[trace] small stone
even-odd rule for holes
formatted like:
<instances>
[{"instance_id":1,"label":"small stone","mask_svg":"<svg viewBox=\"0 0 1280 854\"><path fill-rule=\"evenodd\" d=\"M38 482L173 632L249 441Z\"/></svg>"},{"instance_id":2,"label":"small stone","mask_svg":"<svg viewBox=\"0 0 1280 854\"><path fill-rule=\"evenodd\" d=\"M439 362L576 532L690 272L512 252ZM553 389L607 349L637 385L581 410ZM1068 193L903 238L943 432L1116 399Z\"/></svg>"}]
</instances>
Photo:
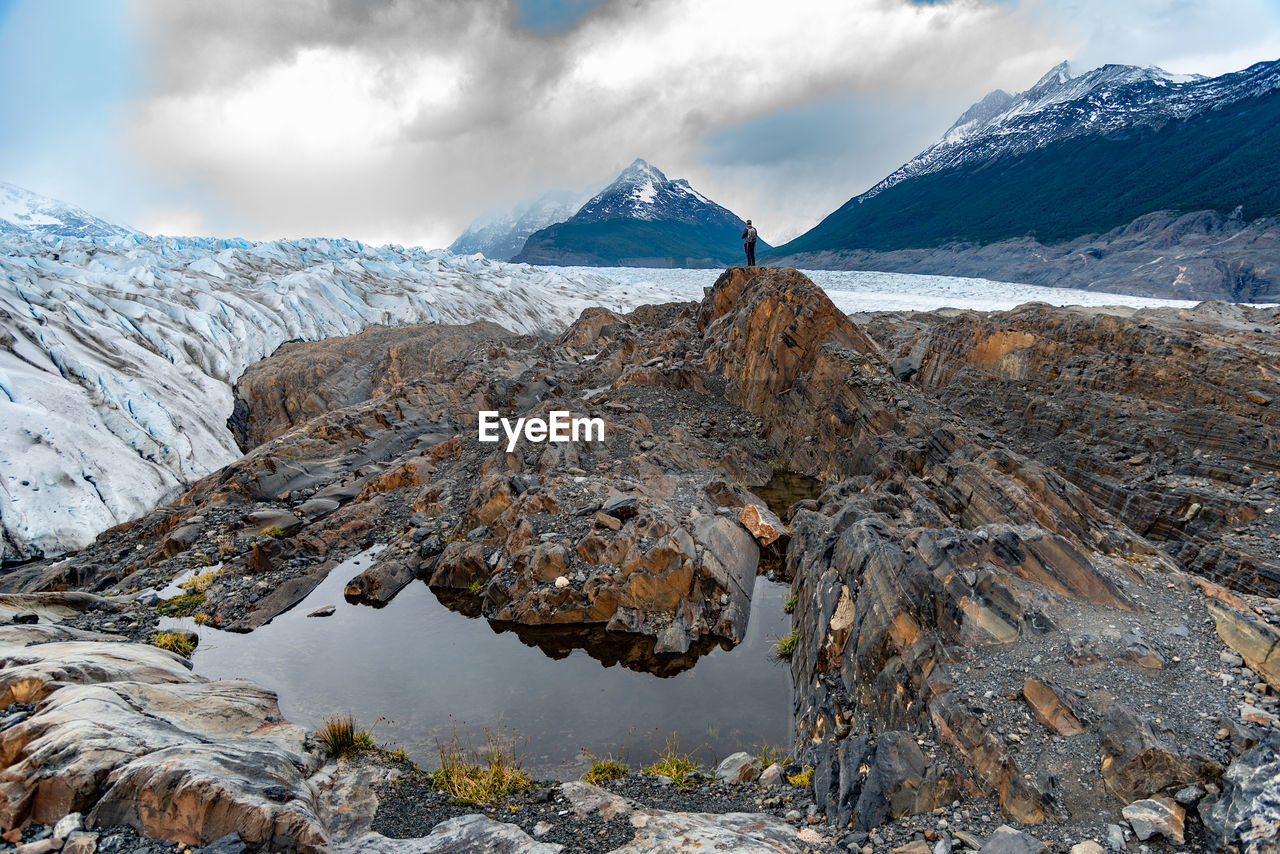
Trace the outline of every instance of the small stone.
<instances>
[{"instance_id":1,"label":"small stone","mask_svg":"<svg viewBox=\"0 0 1280 854\"><path fill-rule=\"evenodd\" d=\"M54 825L53 832L53 837L66 840L72 832L83 829L83 819L81 813L77 812L72 812L63 817Z\"/></svg>"},{"instance_id":2,"label":"small stone","mask_svg":"<svg viewBox=\"0 0 1280 854\"><path fill-rule=\"evenodd\" d=\"M59 850L62 846L62 840L51 837L19 845L14 849L14 854L44 854L47 852Z\"/></svg>"},{"instance_id":3,"label":"small stone","mask_svg":"<svg viewBox=\"0 0 1280 854\"><path fill-rule=\"evenodd\" d=\"M1175 794L1174 799L1177 803L1185 808L1193 806L1203 797L1204 793L1199 786L1192 785L1181 789Z\"/></svg>"},{"instance_id":4,"label":"small stone","mask_svg":"<svg viewBox=\"0 0 1280 854\"><path fill-rule=\"evenodd\" d=\"M1070 850L1070 854L1104 854L1104 849L1098 842L1091 840L1087 840L1074 845Z\"/></svg>"},{"instance_id":5,"label":"small stone","mask_svg":"<svg viewBox=\"0 0 1280 854\"><path fill-rule=\"evenodd\" d=\"M0 835L0 838L11 844L16 844L22 841L22 832L21 827L14 827Z\"/></svg>"},{"instance_id":6,"label":"small stone","mask_svg":"<svg viewBox=\"0 0 1280 854\"><path fill-rule=\"evenodd\" d=\"M98 834L77 831L72 833L66 841L62 849L62 854L95 854L98 850Z\"/></svg>"},{"instance_id":7,"label":"small stone","mask_svg":"<svg viewBox=\"0 0 1280 854\"><path fill-rule=\"evenodd\" d=\"M933 845L932 854L952 854L953 848L951 839L947 836L943 836Z\"/></svg>"},{"instance_id":8,"label":"small stone","mask_svg":"<svg viewBox=\"0 0 1280 854\"><path fill-rule=\"evenodd\" d=\"M619 495L609 499L601 508L601 512L622 521L632 518L639 512L641 505L641 500L635 496Z\"/></svg>"},{"instance_id":9,"label":"small stone","mask_svg":"<svg viewBox=\"0 0 1280 854\"><path fill-rule=\"evenodd\" d=\"M39 622L39 618L37 614L32 612L21 612L12 617L12 622L16 624L35 624Z\"/></svg>"},{"instance_id":10,"label":"small stone","mask_svg":"<svg viewBox=\"0 0 1280 854\"><path fill-rule=\"evenodd\" d=\"M558 589L563 589L568 587L570 583L568 577L561 575L556 578L553 585Z\"/></svg>"},{"instance_id":11,"label":"small stone","mask_svg":"<svg viewBox=\"0 0 1280 854\"><path fill-rule=\"evenodd\" d=\"M794 824L800 822L803 817L799 810L791 809L784 814L784 821Z\"/></svg>"},{"instance_id":12,"label":"small stone","mask_svg":"<svg viewBox=\"0 0 1280 854\"><path fill-rule=\"evenodd\" d=\"M776 787L782 784L783 780L783 769L778 763L772 764L762 772L759 781L760 785L766 789Z\"/></svg>"},{"instance_id":13,"label":"small stone","mask_svg":"<svg viewBox=\"0 0 1280 854\"><path fill-rule=\"evenodd\" d=\"M1124 831L1117 824L1107 824L1107 847L1114 852L1121 852L1126 850L1126 843Z\"/></svg>"},{"instance_id":14,"label":"small stone","mask_svg":"<svg viewBox=\"0 0 1280 854\"><path fill-rule=\"evenodd\" d=\"M554 825L546 821L539 821L534 826L532 834L534 837L539 838L547 834L553 829Z\"/></svg>"},{"instance_id":15,"label":"small stone","mask_svg":"<svg viewBox=\"0 0 1280 854\"><path fill-rule=\"evenodd\" d=\"M932 854L932 850L928 844L922 840L915 840L893 849L894 854Z\"/></svg>"},{"instance_id":16,"label":"small stone","mask_svg":"<svg viewBox=\"0 0 1280 854\"><path fill-rule=\"evenodd\" d=\"M983 854L1040 854L1048 849L1045 843L1034 837L1015 829L1008 825L1000 825L984 844L980 850Z\"/></svg>"},{"instance_id":17,"label":"small stone","mask_svg":"<svg viewBox=\"0 0 1280 854\"><path fill-rule=\"evenodd\" d=\"M306 615L309 617L328 617L333 615L336 611L335 605L327 605L319 608Z\"/></svg>"},{"instance_id":18,"label":"small stone","mask_svg":"<svg viewBox=\"0 0 1280 854\"><path fill-rule=\"evenodd\" d=\"M608 529L614 531L620 530L622 523L618 518L601 512L597 512L594 518L597 525Z\"/></svg>"},{"instance_id":19,"label":"small stone","mask_svg":"<svg viewBox=\"0 0 1280 854\"><path fill-rule=\"evenodd\" d=\"M1185 810L1170 798L1152 798L1134 802L1122 809L1122 814L1133 829L1139 840L1145 841L1154 835L1159 835L1179 845L1185 844L1183 833Z\"/></svg>"}]
</instances>

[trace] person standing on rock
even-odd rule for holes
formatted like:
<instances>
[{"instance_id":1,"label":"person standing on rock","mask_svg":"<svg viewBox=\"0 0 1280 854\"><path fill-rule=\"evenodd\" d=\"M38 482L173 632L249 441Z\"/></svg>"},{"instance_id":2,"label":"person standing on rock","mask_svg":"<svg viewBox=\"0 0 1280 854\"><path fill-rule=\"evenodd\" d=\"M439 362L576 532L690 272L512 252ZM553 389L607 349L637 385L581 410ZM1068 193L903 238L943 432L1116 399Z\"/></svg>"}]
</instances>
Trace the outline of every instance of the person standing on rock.
<instances>
[{"instance_id":1,"label":"person standing on rock","mask_svg":"<svg viewBox=\"0 0 1280 854\"><path fill-rule=\"evenodd\" d=\"M749 218L745 224L742 234L747 261L747 266L756 266L755 252L757 237L757 232Z\"/></svg>"}]
</instances>

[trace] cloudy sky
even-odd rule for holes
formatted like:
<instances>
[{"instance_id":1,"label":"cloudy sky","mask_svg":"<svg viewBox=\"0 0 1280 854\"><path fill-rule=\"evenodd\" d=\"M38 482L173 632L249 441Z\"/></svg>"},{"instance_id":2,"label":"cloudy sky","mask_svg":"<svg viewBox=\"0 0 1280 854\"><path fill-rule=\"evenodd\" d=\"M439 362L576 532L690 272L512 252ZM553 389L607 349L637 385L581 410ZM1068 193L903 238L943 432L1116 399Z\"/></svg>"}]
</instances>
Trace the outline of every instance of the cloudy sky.
<instances>
[{"instance_id":1,"label":"cloudy sky","mask_svg":"<svg viewBox=\"0 0 1280 854\"><path fill-rule=\"evenodd\" d=\"M775 243L795 236L934 141L968 105L992 89L1023 90L1064 58L1079 72L1106 63L1158 65L1171 71L1219 74L1280 57L1280 0L792 0L207 0L0 0L0 178L153 233L271 238L324 235L434 247L446 245L477 215L551 188L580 189L608 178L640 156L759 225L763 237Z\"/></svg>"}]
</instances>

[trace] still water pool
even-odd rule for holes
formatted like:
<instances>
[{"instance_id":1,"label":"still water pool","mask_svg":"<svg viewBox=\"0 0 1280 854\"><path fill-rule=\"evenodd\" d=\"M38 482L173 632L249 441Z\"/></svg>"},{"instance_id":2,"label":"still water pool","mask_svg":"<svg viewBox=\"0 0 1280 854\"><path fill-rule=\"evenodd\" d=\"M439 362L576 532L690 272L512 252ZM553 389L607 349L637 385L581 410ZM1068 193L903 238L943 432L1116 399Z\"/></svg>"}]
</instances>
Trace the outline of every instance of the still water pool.
<instances>
[{"instance_id":1,"label":"still water pool","mask_svg":"<svg viewBox=\"0 0 1280 854\"><path fill-rule=\"evenodd\" d=\"M283 714L294 722L315 727L332 714L351 712L363 726L378 721L374 741L403 747L412 759L427 767L435 765L437 740L448 741L452 733L483 745L485 728L514 738L524 748L526 768L549 775L565 775L583 766L583 749L599 756L622 754L632 765L649 763L670 736L705 764L738 750L752 750L762 743L789 747L792 737L790 668L773 656L774 639L790 631L790 618L782 609L789 587L757 577L745 642L730 650L714 647L684 669L663 676L626 666L642 667L636 648L607 639L604 632L512 630L466 614L465 600L448 607L424 583L414 582L383 609L348 604L341 595L346 581L370 564L368 551L335 568L301 604L251 634L237 635L171 619L165 623L198 631L201 643L192 657L196 672L211 678L246 678L278 691ZM327 604L336 607L332 617L308 619L307 614Z\"/></svg>"}]
</instances>

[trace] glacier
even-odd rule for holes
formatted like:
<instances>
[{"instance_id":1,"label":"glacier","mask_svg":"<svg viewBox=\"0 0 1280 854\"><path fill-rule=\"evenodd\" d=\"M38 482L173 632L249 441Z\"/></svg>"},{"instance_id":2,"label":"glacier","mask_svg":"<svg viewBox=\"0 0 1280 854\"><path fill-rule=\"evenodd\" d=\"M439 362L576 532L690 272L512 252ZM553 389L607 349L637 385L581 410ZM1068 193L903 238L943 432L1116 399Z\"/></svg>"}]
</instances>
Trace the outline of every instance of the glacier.
<instances>
[{"instance_id":1,"label":"glacier","mask_svg":"<svg viewBox=\"0 0 1280 854\"><path fill-rule=\"evenodd\" d=\"M1199 305L1198 301L1153 298L962 277L870 271L831 270L801 270L805 275L822 288L837 307L845 313L904 311L930 311L945 308L985 311L1007 310L1029 302L1040 302L1057 306L1073 305L1091 307L1122 305L1137 308L1165 306L1190 308ZM721 270L607 267L547 267L572 275L602 273L620 283L666 291L688 301L702 300L704 288L711 288Z\"/></svg>"},{"instance_id":2,"label":"glacier","mask_svg":"<svg viewBox=\"0 0 1280 854\"><path fill-rule=\"evenodd\" d=\"M142 515L196 480L236 459L240 453L226 424L233 407L233 385L246 368L289 340L354 334L373 324L494 322L519 333L558 332L593 304L625 312L643 303L682 298L656 286L620 283L592 272L555 271L436 251L368 246L348 240L299 240L256 243L240 240L153 238L134 233L124 237L84 239L11 232L0 236L0 516L4 563L58 554L86 545L102 530Z\"/></svg>"}]
</instances>

